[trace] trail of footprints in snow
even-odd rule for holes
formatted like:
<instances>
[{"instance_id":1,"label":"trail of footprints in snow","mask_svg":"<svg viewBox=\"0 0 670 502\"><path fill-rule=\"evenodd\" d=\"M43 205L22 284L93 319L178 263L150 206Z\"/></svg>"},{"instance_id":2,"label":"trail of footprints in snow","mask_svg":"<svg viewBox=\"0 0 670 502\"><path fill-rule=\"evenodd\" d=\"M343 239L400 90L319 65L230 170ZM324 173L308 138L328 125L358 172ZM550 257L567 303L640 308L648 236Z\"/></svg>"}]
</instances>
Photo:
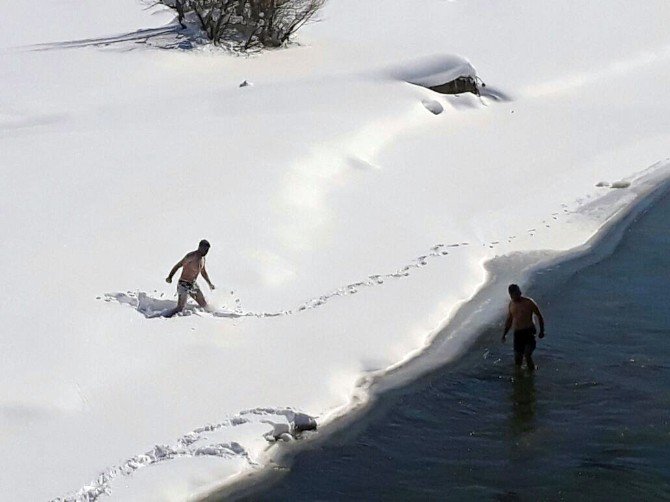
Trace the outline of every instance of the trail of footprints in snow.
<instances>
[{"instance_id":1,"label":"trail of footprints in snow","mask_svg":"<svg viewBox=\"0 0 670 502\"><path fill-rule=\"evenodd\" d=\"M394 272L390 273L371 275L365 280L354 283L348 285L337 289L325 295L310 300L304 303L295 309L274 313L251 314L262 317L276 315L290 315L310 309L320 307L328 301L335 297L356 294L360 288L377 286L382 284L387 280L403 278L410 275L411 270L421 268L427 265L429 260L433 258L445 256L449 254L448 248L455 248L469 246L468 242L448 244L438 244L432 247L429 253L418 257L408 264Z\"/></svg>"},{"instance_id":2,"label":"trail of footprints in snow","mask_svg":"<svg viewBox=\"0 0 670 502\"><path fill-rule=\"evenodd\" d=\"M431 248L429 252L416 258L408 264L392 273L370 275L364 280L346 285L323 295L311 299L294 308L280 311L258 312L245 311L242 307L240 299L236 297L234 291L230 292L235 303L234 310L230 313L212 313L217 317L252 317L263 318L293 315L308 310L318 308L334 298L356 294L362 288L374 287L382 284L387 280L404 278L409 276L412 270L426 266L431 259L443 257L449 254L449 250L470 246L468 241L448 244L437 244ZM104 296L105 301L115 301L133 306L137 310L146 315L141 306L143 299L148 299L155 303L170 302L166 300L151 298L143 292L131 292L125 293L108 294ZM481 245L493 249L504 241L511 243L519 237L511 235L505 239L485 242ZM526 233L530 237L534 237L538 231L538 227L529 228ZM184 315L189 315L195 312L202 312L200 308L188 308ZM551 221L558 221L562 212L553 212L551 216ZM567 204L560 204L563 215L570 214ZM544 228L551 228L550 221L546 219L541 221ZM155 314L148 317L156 317ZM167 303L164 308L168 308Z\"/></svg>"},{"instance_id":3,"label":"trail of footprints in snow","mask_svg":"<svg viewBox=\"0 0 670 502\"><path fill-rule=\"evenodd\" d=\"M249 312L242 315L258 317L272 317L296 314L303 311L320 307L333 298L357 293L360 287L372 287L383 284L385 280L409 277L411 269L417 269L427 265L429 259L445 256L449 254L448 249L469 246L469 241L449 244L437 244L431 248L430 252L415 259L407 265L393 273L368 276L366 280L344 286L325 295L311 299L294 309L276 312L253 313ZM482 246L492 248L501 244L500 240L481 243ZM535 237L538 228L531 228L526 231L530 237ZM562 214L566 215L570 213L566 204L561 204ZM561 212L555 212L551 214L552 221L558 221ZM506 238L506 243L512 243L518 236L511 235ZM541 220L545 228L552 228L547 220Z\"/></svg>"},{"instance_id":4,"label":"trail of footprints in snow","mask_svg":"<svg viewBox=\"0 0 670 502\"><path fill-rule=\"evenodd\" d=\"M114 479L120 476L130 476L138 470L155 464L182 457L190 457L207 456L223 458L239 457L244 459L252 466L258 465L249 455L245 448L236 442L196 444L207 439L206 434L228 427L236 427L253 422L254 417L264 418L256 421L275 425L267 417L283 417L287 420L299 413L290 408L279 409L269 408L257 408L243 411L233 417L216 424L210 424L197 428L182 436L172 445L155 445L150 451L131 457L119 465L108 468L101 473L92 481L73 494L52 499L51 502L94 502L104 495L111 495L112 491L111 484Z\"/></svg>"}]
</instances>

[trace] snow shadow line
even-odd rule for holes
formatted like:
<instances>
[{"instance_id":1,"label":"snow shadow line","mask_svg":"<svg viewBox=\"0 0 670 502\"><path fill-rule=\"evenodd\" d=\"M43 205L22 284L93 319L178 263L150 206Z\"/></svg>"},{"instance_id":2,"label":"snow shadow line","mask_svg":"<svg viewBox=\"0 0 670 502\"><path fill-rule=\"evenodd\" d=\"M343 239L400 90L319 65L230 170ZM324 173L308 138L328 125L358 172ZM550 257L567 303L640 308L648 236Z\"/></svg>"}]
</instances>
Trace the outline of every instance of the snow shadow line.
<instances>
[{"instance_id":1,"label":"snow shadow line","mask_svg":"<svg viewBox=\"0 0 670 502\"><path fill-rule=\"evenodd\" d=\"M191 49L195 47L189 32L185 32L179 25L172 25L167 27L143 29L123 34L104 37L83 39L49 43L37 44L25 47L26 49L34 51L41 51L90 47L107 46L117 44L130 43L151 45L159 48L170 49L176 48L185 49ZM154 44L149 44L154 38L158 43Z\"/></svg>"}]
</instances>

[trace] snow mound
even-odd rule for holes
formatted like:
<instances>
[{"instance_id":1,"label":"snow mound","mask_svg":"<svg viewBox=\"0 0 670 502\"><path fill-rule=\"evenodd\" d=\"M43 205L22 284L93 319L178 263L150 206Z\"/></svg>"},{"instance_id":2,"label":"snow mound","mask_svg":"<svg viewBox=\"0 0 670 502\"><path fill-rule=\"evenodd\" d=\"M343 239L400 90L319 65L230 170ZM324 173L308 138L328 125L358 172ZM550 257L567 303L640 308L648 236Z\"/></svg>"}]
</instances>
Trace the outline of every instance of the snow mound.
<instances>
[{"instance_id":1,"label":"snow mound","mask_svg":"<svg viewBox=\"0 0 670 502\"><path fill-rule=\"evenodd\" d=\"M303 413L294 413L290 412L285 415L289 423L276 423L266 419L261 422L271 425L273 430L263 435L265 439L270 442L283 441L290 441L294 439L299 439L304 432L315 431L317 428L317 421L312 417Z\"/></svg>"},{"instance_id":2,"label":"snow mound","mask_svg":"<svg viewBox=\"0 0 670 502\"><path fill-rule=\"evenodd\" d=\"M431 99L423 99L422 102L423 106L429 111L435 115L441 114L444 110L442 104L435 100Z\"/></svg>"},{"instance_id":3,"label":"snow mound","mask_svg":"<svg viewBox=\"0 0 670 502\"><path fill-rule=\"evenodd\" d=\"M454 55L435 55L433 56L424 58L403 64L390 70L389 75L395 79L426 87L438 86L457 79L460 77L469 77L474 79L477 75L476 70L468 60L460 56Z\"/></svg>"},{"instance_id":4,"label":"snow mound","mask_svg":"<svg viewBox=\"0 0 670 502\"><path fill-rule=\"evenodd\" d=\"M596 184L596 187L605 187L613 189L623 189L628 188L631 186L631 182L624 180L620 180L611 183L607 181L601 181Z\"/></svg>"}]
</instances>

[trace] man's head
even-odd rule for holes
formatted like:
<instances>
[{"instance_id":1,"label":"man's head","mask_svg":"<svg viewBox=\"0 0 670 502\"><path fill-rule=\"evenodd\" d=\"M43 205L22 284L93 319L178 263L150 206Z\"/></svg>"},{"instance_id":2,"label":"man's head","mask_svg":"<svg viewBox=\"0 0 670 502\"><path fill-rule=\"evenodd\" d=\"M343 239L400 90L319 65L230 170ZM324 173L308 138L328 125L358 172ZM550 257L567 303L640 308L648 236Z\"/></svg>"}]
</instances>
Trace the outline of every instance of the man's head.
<instances>
[{"instance_id":1,"label":"man's head","mask_svg":"<svg viewBox=\"0 0 670 502\"><path fill-rule=\"evenodd\" d=\"M210 248L210 243L206 240L204 239L199 242L198 251L202 256L205 256L208 252Z\"/></svg>"},{"instance_id":2,"label":"man's head","mask_svg":"<svg viewBox=\"0 0 670 502\"><path fill-rule=\"evenodd\" d=\"M512 300L517 301L521 298L522 294L520 287L516 284L513 284L509 285L508 290L510 296Z\"/></svg>"}]
</instances>

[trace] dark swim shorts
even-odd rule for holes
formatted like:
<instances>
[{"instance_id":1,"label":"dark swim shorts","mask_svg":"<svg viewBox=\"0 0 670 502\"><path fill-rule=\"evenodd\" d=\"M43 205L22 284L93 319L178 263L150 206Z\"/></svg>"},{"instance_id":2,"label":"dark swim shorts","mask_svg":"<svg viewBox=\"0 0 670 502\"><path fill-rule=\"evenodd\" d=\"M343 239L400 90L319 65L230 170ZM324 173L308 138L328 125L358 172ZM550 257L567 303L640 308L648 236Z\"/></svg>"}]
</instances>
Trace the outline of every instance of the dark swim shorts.
<instances>
[{"instance_id":1,"label":"dark swim shorts","mask_svg":"<svg viewBox=\"0 0 670 502\"><path fill-rule=\"evenodd\" d=\"M184 294L193 296L200 292L199 287L195 281L191 282L180 280L179 279L177 287L178 294Z\"/></svg>"},{"instance_id":2,"label":"dark swim shorts","mask_svg":"<svg viewBox=\"0 0 670 502\"><path fill-rule=\"evenodd\" d=\"M536 346L536 341L535 337L536 331L535 325L530 327L514 331L514 351L518 353L524 353L528 350L531 354L535 350Z\"/></svg>"}]
</instances>

